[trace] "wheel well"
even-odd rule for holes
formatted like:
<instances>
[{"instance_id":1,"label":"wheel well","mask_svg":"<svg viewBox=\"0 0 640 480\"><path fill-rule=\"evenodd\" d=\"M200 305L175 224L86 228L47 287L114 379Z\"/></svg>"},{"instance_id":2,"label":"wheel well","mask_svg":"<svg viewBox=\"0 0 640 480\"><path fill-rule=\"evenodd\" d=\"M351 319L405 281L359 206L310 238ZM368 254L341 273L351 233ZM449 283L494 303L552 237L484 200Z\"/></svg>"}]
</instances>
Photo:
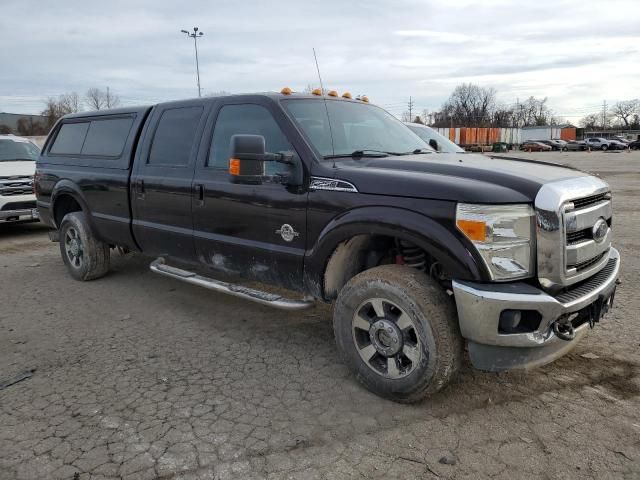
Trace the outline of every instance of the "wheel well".
<instances>
[{"instance_id":1,"label":"wheel well","mask_svg":"<svg viewBox=\"0 0 640 480\"><path fill-rule=\"evenodd\" d=\"M62 221L65 215L69 213L78 211L82 211L82 207L73 196L66 194L62 194L57 197L54 204L54 218L56 226L59 228Z\"/></svg>"},{"instance_id":2,"label":"wheel well","mask_svg":"<svg viewBox=\"0 0 640 480\"><path fill-rule=\"evenodd\" d=\"M357 235L342 242L337 246L330 257L324 272L324 295L327 300L335 299L342 288L352 277L364 271L377 266L387 264L404 264L422 271L433 276L442 283L446 284L448 278L439 262L423 249L411 242L401 238L387 235L364 234Z\"/></svg>"}]
</instances>

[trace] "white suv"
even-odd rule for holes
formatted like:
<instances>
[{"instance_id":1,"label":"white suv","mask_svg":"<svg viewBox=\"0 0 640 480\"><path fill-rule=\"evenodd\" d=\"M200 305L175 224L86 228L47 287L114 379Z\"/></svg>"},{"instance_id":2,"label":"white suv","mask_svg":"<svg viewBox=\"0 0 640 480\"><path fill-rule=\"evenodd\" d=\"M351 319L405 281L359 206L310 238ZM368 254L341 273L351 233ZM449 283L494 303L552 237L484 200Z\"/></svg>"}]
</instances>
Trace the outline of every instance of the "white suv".
<instances>
[{"instance_id":1,"label":"white suv","mask_svg":"<svg viewBox=\"0 0 640 480\"><path fill-rule=\"evenodd\" d=\"M38 220L36 205L36 200L33 190L33 182L36 160L40 153L39 148L28 139L10 135L0 135L0 223L7 221L30 220Z\"/></svg>"}]
</instances>

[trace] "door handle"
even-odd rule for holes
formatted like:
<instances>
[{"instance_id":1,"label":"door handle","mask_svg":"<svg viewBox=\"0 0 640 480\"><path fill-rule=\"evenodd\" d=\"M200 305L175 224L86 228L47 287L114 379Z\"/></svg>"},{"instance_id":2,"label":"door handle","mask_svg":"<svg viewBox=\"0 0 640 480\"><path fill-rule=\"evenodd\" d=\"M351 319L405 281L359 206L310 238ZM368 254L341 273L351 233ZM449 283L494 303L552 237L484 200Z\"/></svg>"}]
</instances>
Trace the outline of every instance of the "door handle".
<instances>
[{"instance_id":1,"label":"door handle","mask_svg":"<svg viewBox=\"0 0 640 480\"><path fill-rule=\"evenodd\" d=\"M137 196L140 200L145 198L145 191L144 180L142 179L138 179L136 183L136 190Z\"/></svg>"},{"instance_id":2,"label":"door handle","mask_svg":"<svg viewBox=\"0 0 640 480\"><path fill-rule=\"evenodd\" d=\"M198 184L194 185L194 195L196 199L196 202L197 206L203 206L204 204L204 185L202 184Z\"/></svg>"}]
</instances>

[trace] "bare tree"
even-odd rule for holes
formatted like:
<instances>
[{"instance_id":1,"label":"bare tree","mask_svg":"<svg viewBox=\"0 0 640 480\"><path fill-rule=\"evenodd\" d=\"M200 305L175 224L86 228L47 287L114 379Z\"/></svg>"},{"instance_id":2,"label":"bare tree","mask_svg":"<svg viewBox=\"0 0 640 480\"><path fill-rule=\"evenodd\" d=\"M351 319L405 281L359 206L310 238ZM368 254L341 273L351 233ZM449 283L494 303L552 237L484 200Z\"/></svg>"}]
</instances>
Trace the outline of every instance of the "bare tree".
<instances>
[{"instance_id":1,"label":"bare tree","mask_svg":"<svg viewBox=\"0 0 640 480\"><path fill-rule=\"evenodd\" d=\"M640 102L638 99L633 99L635 100L622 101L615 103L612 110L612 115L623 122L626 129L630 128L630 121L636 113L640 112Z\"/></svg>"},{"instance_id":2,"label":"bare tree","mask_svg":"<svg viewBox=\"0 0 640 480\"><path fill-rule=\"evenodd\" d=\"M78 94L74 92L60 95L57 97L48 97L45 101L45 108L41 114L47 118L45 127L47 130L51 128L58 119L65 115L80 111L80 102Z\"/></svg>"},{"instance_id":3,"label":"bare tree","mask_svg":"<svg viewBox=\"0 0 640 480\"><path fill-rule=\"evenodd\" d=\"M81 109L81 105L80 98L77 92L72 92L68 94L63 94L59 96L58 102L61 109L66 113L78 113Z\"/></svg>"},{"instance_id":4,"label":"bare tree","mask_svg":"<svg viewBox=\"0 0 640 480\"><path fill-rule=\"evenodd\" d=\"M587 115L581 119L579 123L583 128L588 129L594 129L600 127L602 119L602 115L598 113L593 113L588 115Z\"/></svg>"},{"instance_id":5,"label":"bare tree","mask_svg":"<svg viewBox=\"0 0 640 480\"><path fill-rule=\"evenodd\" d=\"M407 123L407 122L411 122L412 119L411 118L409 110L402 112L401 117L401 121Z\"/></svg>"},{"instance_id":6,"label":"bare tree","mask_svg":"<svg viewBox=\"0 0 640 480\"><path fill-rule=\"evenodd\" d=\"M473 84L464 83L457 86L443 106L441 113L453 124L460 126L485 126L491 123L492 115L496 108L496 89L483 87Z\"/></svg>"},{"instance_id":7,"label":"bare tree","mask_svg":"<svg viewBox=\"0 0 640 480\"><path fill-rule=\"evenodd\" d=\"M99 89L94 87L89 89L88 89L85 95L85 102L87 106L91 110L100 110L105 108L105 102L104 93Z\"/></svg>"}]
</instances>

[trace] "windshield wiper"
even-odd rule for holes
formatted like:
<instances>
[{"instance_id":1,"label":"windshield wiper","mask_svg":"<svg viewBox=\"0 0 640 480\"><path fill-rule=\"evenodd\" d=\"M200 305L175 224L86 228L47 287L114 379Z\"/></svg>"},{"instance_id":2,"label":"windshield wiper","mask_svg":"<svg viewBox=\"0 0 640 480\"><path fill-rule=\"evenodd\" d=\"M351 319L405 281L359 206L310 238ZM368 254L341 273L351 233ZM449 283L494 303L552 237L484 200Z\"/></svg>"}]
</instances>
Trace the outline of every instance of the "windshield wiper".
<instances>
[{"instance_id":1,"label":"windshield wiper","mask_svg":"<svg viewBox=\"0 0 640 480\"><path fill-rule=\"evenodd\" d=\"M426 148L419 148L409 152L405 152L404 155L417 154L424 153L426 153L430 154L435 152L434 151Z\"/></svg>"},{"instance_id":2,"label":"windshield wiper","mask_svg":"<svg viewBox=\"0 0 640 480\"><path fill-rule=\"evenodd\" d=\"M0 162L6 162L23 161L36 161L35 159L29 158L12 158L8 159L0 159Z\"/></svg>"},{"instance_id":3,"label":"windshield wiper","mask_svg":"<svg viewBox=\"0 0 640 480\"><path fill-rule=\"evenodd\" d=\"M382 158L386 157L390 155L397 156L402 154L394 152L375 150L369 149L363 149L361 150L356 150L349 154L343 154L327 155L323 157L326 159L339 158L352 157L357 158L361 157L374 158Z\"/></svg>"}]
</instances>

